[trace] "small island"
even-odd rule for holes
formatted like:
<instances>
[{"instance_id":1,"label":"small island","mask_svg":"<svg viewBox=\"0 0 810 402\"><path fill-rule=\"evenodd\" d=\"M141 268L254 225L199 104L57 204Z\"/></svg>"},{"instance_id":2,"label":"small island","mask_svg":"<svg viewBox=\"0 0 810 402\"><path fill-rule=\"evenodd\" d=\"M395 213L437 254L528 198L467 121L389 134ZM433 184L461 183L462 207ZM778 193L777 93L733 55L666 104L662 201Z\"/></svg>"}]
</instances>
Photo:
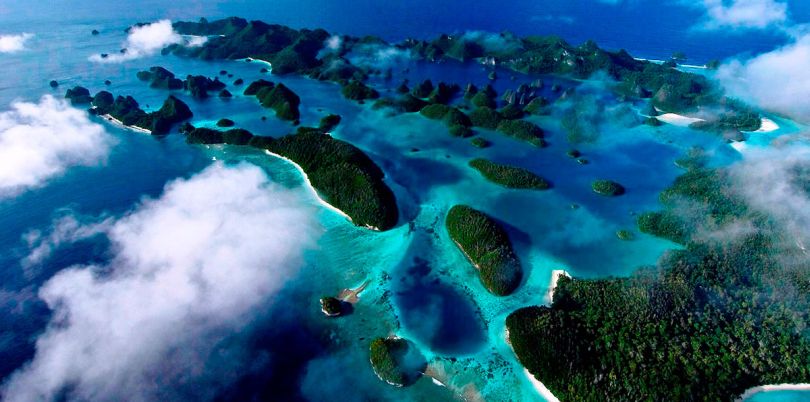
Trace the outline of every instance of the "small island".
<instances>
[{"instance_id":1,"label":"small island","mask_svg":"<svg viewBox=\"0 0 810 402\"><path fill-rule=\"evenodd\" d=\"M262 106L274 110L278 118L290 121L297 121L300 116L299 108L300 102L300 97L282 83L277 84L261 79L251 83L244 91L244 95L255 95Z\"/></svg>"},{"instance_id":2,"label":"small island","mask_svg":"<svg viewBox=\"0 0 810 402\"><path fill-rule=\"evenodd\" d=\"M336 317L341 315L343 311L343 302L335 297L325 296L320 299L321 312L328 317Z\"/></svg>"},{"instance_id":3,"label":"small island","mask_svg":"<svg viewBox=\"0 0 810 402\"><path fill-rule=\"evenodd\" d=\"M624 194L626 190L622 185L614 181L601 179L603 180L597 180L592 183L592 190L596 193L604 196L611 197L618 196Z\"/></svg>"},{"instance_id":4,"label":"small island","mask_svg":"<svg viewBox=\"0 0 810 402\"><path fill-rule=\"evenodd\" d=\"M186 104L172 95L168 97L158 111L148 113L141 109L137 101L130 96L119 96L114 98L110 92L102 91L93 96L91 113L103 116L107 115L118 121L125 126L130 126L146 130L156 135L169 133L173 125L191 118L193 114Z\"/></svg>"},{"instance_id":5,"label":"small island","mask_svg":"<svg viewBox=\"0 0 810 402\"><path fill-rule=\"evenodd\" d=\"M514 138L528 143L537 147L544 147L547 145L544 139L544 131L537 125L528 121L522 120L502 120L497 127L497 131Z\"/></svg>"},{"instance_id":6,"label":"small island","mask_svg":"<svg viewBox=\"0 0 810 402\"><path fill-rule=\"evenodd\" d=\"M518 167L500 164L481 158L470 160L469 165L481 173L487 180L505 187L515 189L521 189L544 190L551 188L551 183L547 180L526 169Z\"/></svg>"},{"instance_id":7,"label":"small island","mask_svg":"<svg viewBox=\"0 0 810 402\"><path fill-rule=\"evenodd\" d=\"M448 212L445 223L450 237L467 258L478 270L482 284L493 294L499 296L505 296L510 294L519 286L522 279L522 271L520 263L512 248L512 244L506 232L498 222L484 213L465 205L456 205Z\"/></svg>"},{"instance_id":8,"label":"small island","mask_svg":"<svg viewBox=\"0 0 810 402\"><path fill-rule=\"evenodd\" d=\"M369 348L370 362L375 373L381 380L391 385L399 387L407 386L413 384L417 379L421 377L427 365L423 357L410 342L403 338L395 337L390 337L386 338L377 338L372 341Z\"/></svg>"}]
</instances>

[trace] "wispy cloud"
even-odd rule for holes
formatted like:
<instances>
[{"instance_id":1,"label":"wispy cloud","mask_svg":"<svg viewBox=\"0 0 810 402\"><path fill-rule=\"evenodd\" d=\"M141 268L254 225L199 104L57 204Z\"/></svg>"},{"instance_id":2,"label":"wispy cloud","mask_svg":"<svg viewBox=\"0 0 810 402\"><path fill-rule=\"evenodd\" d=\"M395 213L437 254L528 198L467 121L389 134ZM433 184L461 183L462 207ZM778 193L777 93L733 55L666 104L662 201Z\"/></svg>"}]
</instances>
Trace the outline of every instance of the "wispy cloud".
<instances>
[{"instance_id":1,"label":"wispy cloud","mask_svg":"<svg viewBox=\"0 0 810 402\"><path fill-rule=\"evenodd\" d=\"M39 103L17 102L11 105L11 110L0 113L0 198L14 196L26 190L44 185L47 181L62 174L69 168L75 166L94 166L105 162L114 139L102 126L89 120L85 112L71 107L65 102L49 95L43 97Z\"/></svg>"},{"instance_id":2,"label":"wispy cloud","mask_svg":"<svg viewBox=\"0 0 810 402\"><path fill-rule=\"evenodd\" d=\"M797 39L792 43L776 50L745 60L732 60L721 66L717 73L717 77L729 92L736 96L755 103L767 109L782 113L803 121L810 121L810 71L807 67L810 63L810 35L806 35Z\"/></svg>"},{"instance_id":3,"label":"wispy cloud","mask_svg":"<svg viewBox=\"0 0 810 402\"><path fill-rule=\"evenodd\" d=\"M292 278L303 264L303 250L312 246L320 230L309 207L292 191L269 182L265 172L250 164L228 167L217 163L189 179L169 183L159 198L145 201L132 212L113 221L103 229L111 241L114 256L106 266L71 267L59 272L42 287L38 295L54 311L49 327L37 340L35 358L11 376L1 389L6 401L52 400L64 395L69 400L150 400L209 399L213 386L232 376L231 367L207 364L209 358L242 346L222 346L221 340L246 328L254 317L273 303L273 296Z\"/></svg>"},{"instance_id":4,"label":"wispy cloud","mask_svg":"<svg viewBox=\"0 0 810 402\"><path fill-rule=\"evenodd\" d=\"M706 11L706 20L703 27L710 29L735 28L743 28L762 29L777 24L785 23L788 19L788 4L775 0L734 0L730 1L716 0L701 0Z\"/></svg>"},{"instance_id":5,"label":"wispy cloud","mask_svg":"<svg viewBox=\"0 0 810 402\"><path fill-rule=\"evenodd\" d=\"M188 46L199 46L205 43L205 38L199 37L192 37L187 39L174 31L170 20L161 20L153 23L135 27L131 29L126 40L122 45L124 53L116 52L112 53L105 57L100 54L93 54L89 59L94 62L115 63L131 60L155 54L165 47L174 44L184 44Z\"/></svg>"},{"instance_id":6,"label":"wispy cloud","mask_svg":"<svg viewBox=\"0 0 810 402\"><path fill-rule=\"evenodd\" d=\"M13 53L21 51L25 49L25 44L29 39L33 37L33 34L27 33L21 33L23 34L0 35L0 53Z\"/></svg>"}]
</instances>

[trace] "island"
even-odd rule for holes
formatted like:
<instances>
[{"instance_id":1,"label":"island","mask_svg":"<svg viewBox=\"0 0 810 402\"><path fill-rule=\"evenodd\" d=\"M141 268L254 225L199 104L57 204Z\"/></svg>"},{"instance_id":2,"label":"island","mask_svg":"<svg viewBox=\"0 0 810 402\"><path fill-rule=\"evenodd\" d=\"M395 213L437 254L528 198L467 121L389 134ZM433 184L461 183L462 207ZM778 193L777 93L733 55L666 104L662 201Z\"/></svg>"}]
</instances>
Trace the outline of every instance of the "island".
<instances>
[{"instance_id":1,"label":"island","mask_svg":"<svg viewBox=\"0 0 810 402\"><path fill-rule=\"evenodd\" d=\"M410 342L403 338L397 337L389 337L385 338L377 338L372 341L369 347L370 362L375 373L381 380L391 385L399 387L407 386L413 384L417 379L421 377L427 365L423 357Z\"/></svg>"},{"instance_id":2,"label":"island","mask_svg":"<svg viewBox=\"0 0 810 402\"><path fill-rule=\"evenodd\" d=\"M621 195L625 193L625 188L620 184L614 181L610 180L601 179L593 182L591 187L593 191L598 194L609 197L613 197Z\"/></svg>"},{"instance_id":3,"label":"island","mask_svg":"<svg viewBox=\"0 0 810 402\"><path fill-rule=\"evenodd\" d=\"M384 181L384 173L369 157L358 148L344 141L338 140L318 128L300 127L296 133L277 138L254 135L245 129L232 129L227 131L184 125L186 140L190 143L212 145L216 144L247 145L264 150L292 162L301 169L312 186L325 201L329 205L348 216L354 224L374 230L384 231L392 228L398 223L399 213L394 194Z\"/></svg>"},{"instance_id":4,"label":"island","mask_svg":"<svg viewBox=\"0 0 810 402\"><path fill-rule=\"evenodd\" d=\"M79 86L74 86L76 87L66 90L65 98L69 100L72 105L88 104L92 102L93 98L90 94L90 91L86 88Z\"/></svg>"},{"instance_id":5,"label":"island","mask_svg":"<svg viewBox=\"0 0 810 402\"><path fill-rule=\"evenodd\" d=\"M470 166L478 171L489 181L507 188L518 189L546 190L551 188L551 183L547 180L526 169L509 165L499 164L483 158L477 158L469 161Z\"/></svg>"},{"instance_id":6,"label":"island","mask_svg":"<svg viewBox=\"0 0 810 402\"><path fill-rule=\"evenodd\" d=\"M343 311L343 302L337 298L329 296L326 296L321 298L319 302L320 304L322 313L328 317L336 317L341 315Z\"/></svg>"},{"instance_id":7,"label":"island","mask_svg":"<svg viewBox=\"0 0 810 402\"><path fill-rule=\"evenodd\" d=\"M262 106L274 110L277 117L284 120L297 121L300 116L299 108L300 102L300 97L282 83L277 84L261 79L251 83L244 91L244 95L255 95Z\"/></svg>"},{"instance_id":8,"label":"island","mask_svg":"<svg viewBox=\"0 0 810 402\"><path fill-rule=\"evenodd\" d=\"M528 143L537 147L545 147L547 144L544 139L544 131L537 125L528 121L522 120L502 120L497 127L497 131L514 138Z\"/></svg>"},{"instance_id":9,"label":"island","mask_svg":"<svg viewBox=\"0 0 810 402\"><path fill-rule=\"evenodd\" d=\"M141 109L137 101L130 96L119 96L114 98L110 92L101 91L93 97L91 112L101 116L109 116L125 126L130 126L146 130L156 135L169 133L173 125L191 118L193 114L188 106L182 101L172 95L167 98L160 109L154 112L148 113Z\"/></svg>"},{"instance_id":10,"label":"island","mask_svg":"<svg viewBox=\"0 0 810 402\"><path fill-rule=\"evenodd\" d=\"M480 279L485 288L491 293L498 296L505 296L510 294L519 286L522 279L522 270L520 262L513 250L512 243L503 227L496 221L484 213L465 205L456 205L449 210L445 223L449 236L475 268L478 270Z\"/></svg>"},{"instance_id":11,"label":"island","mask_svg":"<svg viewBox=\"0 0 810 402\"><path fill-rule=\"evenodd\" d=\"M517 310L508 317L506 323L512 347L523 365L562 401L599 400L671 400L732 401L747 389L763 384L810 383L810 346L805 333L810 303L810 279L806 270L798 269L785 261L807 261L800 247L785 247L785 227L761 211L749 207L740 188L735 187L727 169L695 169L684 174L660 196L664 210L656 213L669 224L649 226L641 223L648 218L638 218L642 231L678 242L683 248L666 253L656 267L642 269L627 278L589 280L560 278L550 307L533 306ZM737 232L734 236L706 237L696 228L719 227L731 222L748 222L754 230ZM698 214L680 214L684 202L693 203ZM807 180L795 171L796 180Z\"/></svg>"}]
</instances>

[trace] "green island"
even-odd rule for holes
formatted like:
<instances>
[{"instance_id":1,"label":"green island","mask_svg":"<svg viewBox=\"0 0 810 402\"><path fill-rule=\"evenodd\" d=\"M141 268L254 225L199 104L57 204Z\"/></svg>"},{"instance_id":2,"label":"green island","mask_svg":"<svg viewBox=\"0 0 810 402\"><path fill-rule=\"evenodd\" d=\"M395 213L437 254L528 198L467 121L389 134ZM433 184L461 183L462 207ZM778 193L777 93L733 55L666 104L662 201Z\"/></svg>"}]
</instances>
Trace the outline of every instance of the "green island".
<instances>
[{"instance_id":1,"label":"green island","mask_svg":"<svg viewBox=\"0 0 810 402\"><path fill-rule=\"evenodd\" d=\"M255 95L263 107L273 109L280 119L292 121L298 121L300 114L299 109L300 101L300 97L282 83L277 84L261 79L251 83L244 92L245 95Z\"/></svg>"},{"instance_id":2,"label":"green island","mask_svg":"<svg viewBox=\"0 0 810 402\"><path fill-rule=\"evenodd\" d=\"M526 169L518 167L500 164L481 158L477 158L469 161L469 166L477 170L489 181L508 188L519 189L545 190L551 188L551 183L545 179Z\"/></svg>"},{"instance_id":3,"label":"green island","mask_svg":"<svg viewBox=\"0 0 810 402\"><path fill-rule=\"evenodd\" d=\"M511 345L524 366L562 401L602 400L657 400L732 401L749 388L762 384L803 383L810 381L810 343L806 336L810 298L810 271L802 250L792 246L793 239L776 220L748 207L738 186L734 185L728 171L721 169L694 169L681 176L661 196L663 211L642 215L638 221L641 231L679 242L684 248L667 252L655 267L644 268L627 278L591 280L560 278L550 307L528 307L515 311L506 320ZM755 229L720 239L700 235L700 228L721 228L747 221ZM680 214L679 206L688 201L705 214ZM804 189L809 188L806 174L802 179L797 171L797 180L804 180Z\"/></svg>"},{"instance_id":4,"label":"green island","mask_svg":"<svg viewBox=\"0 0 810 402\"><path fill-rule=\"evenodd\" d=\"M210 145L217 144L246 145L265 150L289 159L301 167L318 193L331 205L348 215L354 224L376 230L384 231L393 228L399 219L399 212L394 194L384 181L384 173L365 153L358 148L344 141L336 139L317 128L300 127L296 133L277 138L255 135L244 129L232 129L225 131L206 128L196 128L185 124L183 130L189 143Z\"/></svg>"},{"instance_id":5,"label":"green island","mask_svg":"<svg viewBox=\"0 0 810 402\"><path fill-rule=\"evenodd\" d=\"M319 302L321 307L321 311L328 317L336 317L341 315L343 311L343 302L337 298L329 296L326 296L321 298Z\"/></svg>"},{"instance_id":6,"label":"green island","mask_svg":"<svg viewBox=\"0 0 810 402\"><path fill-rule=\"evenodd\" d=\"M544 147L547 145L544 139L544 132L540 127L533 123L523 120L502 120L497 127L497 131L514 138L528 143L537 147Z\"/></svg>"},{"instance_id":7,"label":"green island","mask_svg":"<svg viewBox=\"0 0 810 402\"><path fill-rule=\"evenodd\" d=\"M421 376L427 365L423 357L410 342L403 338L395 337L390 337L386 338L377 338L372 341L369 347L370 362L375 373L381 380L391 385L399 387L411 385Z\"/></svg>"},{"instance_id":8,"label":"green island","mask_svg":"<svg viewBox=\"0 0 810 402\"><path fill-rule=\"evenodd\" d=\"M114 98L110 92L100 91L93 98L91 102L91 112L100 116L109 115L116 119L126 126L130 126L150 131L153 135L165 134L169 133L173 125L193 117L193 113L185 103L172 95L167 98L160 109L154 112L148 113L141 109L137 101L130 96L119 96Z\"/></svg>"},{"instance_id":9,"label":"green island","mask_svg":"<svg viewBox=\"0 0 810 402\"><path fill-rule=\"evenodd\" d=\"M510 294L519 286L522 279L522 271L520 262L513 250L511 240L503 227L496 221L484 213L465 205L456 205L449 210L445 223L450 237L478 271L481 282L488 291L497 296L505 296Z\"/></svg>"},{"instance_id":10,"label":"green island","mask_svg":"<svg viewBox=\"0 0 810 402\"><path fill-rule=\"evenodd\" d=\"M618 196L624 194L626 190L622 185L614 181L601 179L593 182L591 187L594 192L601 195L611 197Z\"/></svg>"},{"instance_id":11,"label":"green island","mask_svg":"<svg viewBox=\"0 0 810 402\"><path fill-rule=\"evenodd\" d=\"M359 37L343 36L340 51L321 53L330 34L322 29L301 29L232 17L217 21L176 22L172 25L181 34L195 35L202 33L213 36L201 46L192 48L173 44L163 51L206 60L227 59L259 59L273 63L272 74L296 74L340 84L346 96L355 100L374 99L377 91L363 82L369 77L382 74L372 67L353 65L346 56L357 48L370 45L387 46L410 50L413 57L435 62L478 59L522 73L555 75L583 79L604 71L613 82L611 89L624 99L645 101L652 110L684 114L701 114L705 121L693 126L697 129L719 132L732 139L739 139L742 131L754 131L761 126L760 113L739 101L727 97L721 88L702 75L684 72L666 63L660 64L634 58L624 50L612 51L604 50L591 40L575 47L557 36L528 36L522 38L507 32L499 35L510 46L502 49L492 49L486 46L482 37L477 39L464 35L442 35L431 41L411 39L393 45L375 36ZM456 86L426 80L415 85L409 95L414 99L381 99L376 106L390 106L397 110L415 112L429 104L448 104L461 89ZM529 114L547 114L548 100L536 93L543 85L541 81L503 94L507 105L499 110L500 117L507 120ZM477 108L497 109L496 93L490 85L480 90L469 84L462 97ZM494 129L542 147L546 141L537 138L523 119L510 124L496 123ZM569 127L575 140L588 140L588 124L574 124ZM493 128L493 115L478 117L482 127ZM453 130L454 135L463 136L471 135L471 131L456 126ZM551 90L562 91L562 86L555 84ZM399 92L407 91L408 86L403 83ZM650 119L647 124L658 124Z\"/></svg>"}]
</instances>

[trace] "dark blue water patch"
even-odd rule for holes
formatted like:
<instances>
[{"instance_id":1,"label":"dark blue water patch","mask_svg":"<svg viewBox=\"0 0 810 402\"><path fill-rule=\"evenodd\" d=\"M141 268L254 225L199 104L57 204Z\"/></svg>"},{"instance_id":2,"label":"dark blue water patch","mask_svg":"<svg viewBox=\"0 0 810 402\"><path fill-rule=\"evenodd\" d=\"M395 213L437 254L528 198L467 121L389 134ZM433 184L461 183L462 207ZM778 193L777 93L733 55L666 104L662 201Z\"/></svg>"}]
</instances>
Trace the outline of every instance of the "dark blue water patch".
<instances>
[{"instance_id":1,"label":"dark blue water patch","mask_svg":"<svg viewBox=\"0 0 810 402\"><path fill-rule=\"evenodd\" d=\"M36 337L43 332L50 317L50 312L45 303L36 297L36 290L31 288L12 291L0 289L0 378L5 378L13 372L22 366L34 356Z\"/></svg>"},{"instance_id":2,"label":"dark blue water patch","mask_svg":"<svg viewBox=\"0 0 810 402\"><path fill-rule=\"evenodd\" d=\"M484 326L471 301L453 287L443 282L440 276L435 272L429 260L430 235L421 231L417 231L406 258L392 276L393 299L402 324L415 339L437 353L445 355L460 355L472 353L480 349L486 341Z\"/></svg>"}]
</instances>

